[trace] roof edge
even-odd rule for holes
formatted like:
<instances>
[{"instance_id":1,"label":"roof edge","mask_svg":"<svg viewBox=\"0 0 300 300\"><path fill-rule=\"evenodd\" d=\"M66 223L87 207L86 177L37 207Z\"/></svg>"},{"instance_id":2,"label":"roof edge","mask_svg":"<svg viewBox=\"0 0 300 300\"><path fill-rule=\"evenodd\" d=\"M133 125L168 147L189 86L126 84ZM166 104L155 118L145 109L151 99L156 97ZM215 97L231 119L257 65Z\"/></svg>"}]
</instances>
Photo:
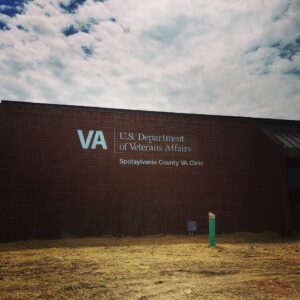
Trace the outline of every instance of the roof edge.
<instances>
[{"instance_id":1,"label":"roof edge","mask_svg":"<svg viewBox=\"0 0 300 300\"><path fill-rule=\"evenodd\" d=\"M62 104L46 103L26 101L4 100L0 100L0 105L8 105L13 104L31 106L29 105L36 106L48 106L57 108L72 109L83 109L87 110L106 111L124 112L143 113L150 113L161 114L174 115L193 116L195 117L200 116L212 118L217 118L236 119L236 120L240 119L252 121L260 121L273 122L271 121L280 122L293 122L300 123L300 120L288 119L280 119L264 118L244 116L217 115L202 114L192 113L186 113L174 112L162 111L140 110L120 108L98 107L90 106L76 105Z\"/></svg>"}]
</instances>

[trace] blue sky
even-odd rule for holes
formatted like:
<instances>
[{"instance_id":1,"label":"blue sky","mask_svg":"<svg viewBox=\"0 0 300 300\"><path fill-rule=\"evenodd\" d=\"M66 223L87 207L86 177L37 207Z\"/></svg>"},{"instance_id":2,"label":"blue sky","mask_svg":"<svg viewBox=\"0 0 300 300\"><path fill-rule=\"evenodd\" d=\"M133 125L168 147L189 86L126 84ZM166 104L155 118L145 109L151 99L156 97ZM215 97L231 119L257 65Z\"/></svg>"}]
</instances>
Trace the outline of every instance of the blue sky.
<instances>
[{"instance_id":1,"label":"blue sky","mask_svg":"<svg viewBox=\"0 0 300 300\"><path fill-rule=\"evenodd\" d=\"M292 119L300 120L300 0L155 0L151 1L129 0L4 0L0 0L0 99L66 104L193 113Z\"/></svg>"}]
</instances>

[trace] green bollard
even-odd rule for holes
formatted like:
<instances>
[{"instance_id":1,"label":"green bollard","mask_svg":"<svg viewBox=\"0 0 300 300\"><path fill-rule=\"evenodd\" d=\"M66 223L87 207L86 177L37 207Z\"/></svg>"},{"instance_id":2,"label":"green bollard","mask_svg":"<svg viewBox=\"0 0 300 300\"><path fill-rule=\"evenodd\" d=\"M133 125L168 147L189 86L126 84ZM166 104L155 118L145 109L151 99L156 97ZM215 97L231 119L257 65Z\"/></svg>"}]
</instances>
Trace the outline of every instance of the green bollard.
<instances>
[{"instance_id":1,"label":"green bollard","mask_svg":"<svg viewBox=\"0 0 300 300\"><path fill-rule=\"evenodd\" d=\"M214 246L212 247L216 246L216 242L215 225L215 214L214 214L210 212L209 213L209 246Z\"/></svg>"}]
</instances>

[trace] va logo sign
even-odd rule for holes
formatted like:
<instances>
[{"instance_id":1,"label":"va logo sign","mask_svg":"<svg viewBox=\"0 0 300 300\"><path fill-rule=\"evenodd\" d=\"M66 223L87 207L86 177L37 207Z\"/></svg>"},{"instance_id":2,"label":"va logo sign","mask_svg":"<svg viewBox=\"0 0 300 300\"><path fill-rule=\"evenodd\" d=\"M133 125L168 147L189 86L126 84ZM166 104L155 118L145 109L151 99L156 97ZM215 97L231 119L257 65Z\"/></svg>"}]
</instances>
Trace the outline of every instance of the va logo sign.
<instances>
[{"instance_id":1,"label":"va logo sign","mask_svg":"<svg viewBox=\"0 0 300 300\"><path fill-rule=\"evenodd\" d=\"M109 149L107 147L106 141L104 136L103 131L96 131L94 135L94 130L89 130L88 134L85 139L82 129L81 131L79 128L77 131L82 148L83 149L88 149L89 147L92 149L96 149L97 144L98 145L100 146L105 150ZM92 144L91 145L92 138L93 140Z\"/></svg>"}]
</instances>

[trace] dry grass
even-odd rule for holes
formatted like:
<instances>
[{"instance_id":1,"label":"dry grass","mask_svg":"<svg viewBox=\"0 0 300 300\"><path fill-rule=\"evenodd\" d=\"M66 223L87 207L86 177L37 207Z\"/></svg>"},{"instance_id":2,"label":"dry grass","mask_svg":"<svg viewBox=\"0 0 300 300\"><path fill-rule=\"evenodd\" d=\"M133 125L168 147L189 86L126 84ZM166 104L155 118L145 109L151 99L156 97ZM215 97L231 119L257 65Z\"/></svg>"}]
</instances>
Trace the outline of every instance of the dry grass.
<instances>
[{"instance_id":1,"label":"dry grass","mask_svg":"<svg viewBox=\"0 0 300 300\"><path fill-rule=\"evenodd\" d=\"M42 241L36 240L12 243L0 244L0 299L7 299L300 299L300 242L296 240L284 240L270 233L258 234L241 233L221 236L218 240L218 245L215 249L207 247L207 236L188 237L180 236L151 236L135 238L111 238L107 237Z\"/></svg>"}]
</instances>

